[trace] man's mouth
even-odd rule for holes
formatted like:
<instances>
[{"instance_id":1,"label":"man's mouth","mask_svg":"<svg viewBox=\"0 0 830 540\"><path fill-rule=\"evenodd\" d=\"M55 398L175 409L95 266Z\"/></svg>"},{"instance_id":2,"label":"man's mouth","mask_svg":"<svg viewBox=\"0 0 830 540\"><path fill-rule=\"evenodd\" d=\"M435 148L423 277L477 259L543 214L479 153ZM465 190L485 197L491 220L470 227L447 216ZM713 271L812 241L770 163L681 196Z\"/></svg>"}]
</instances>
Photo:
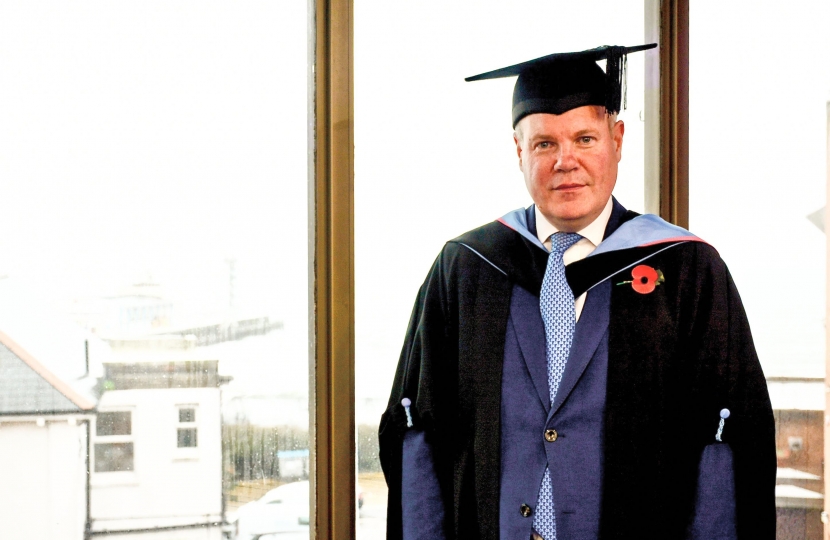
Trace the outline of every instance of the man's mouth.
<instances>
[{"instance_id":1,"label":"man's mouth","mask_svg":"<svg viewBox=\"0 0 830 540\"><path fill-rule=\"evenodd\" d=\"M577 190L585 186L584 184L574 183L566 183L558 186L553 189L556 191L564 191L564 192Z\"/></svg>"}]
</instances>

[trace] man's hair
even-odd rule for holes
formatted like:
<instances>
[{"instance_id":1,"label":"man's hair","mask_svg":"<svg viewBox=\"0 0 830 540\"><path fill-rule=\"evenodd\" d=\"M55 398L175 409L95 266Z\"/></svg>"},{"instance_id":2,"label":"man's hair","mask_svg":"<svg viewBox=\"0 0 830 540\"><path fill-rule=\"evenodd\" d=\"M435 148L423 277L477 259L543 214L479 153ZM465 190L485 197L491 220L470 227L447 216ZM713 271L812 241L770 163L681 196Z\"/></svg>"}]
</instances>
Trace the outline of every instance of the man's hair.
<instances>
[{"instance_id":1,"label":"man's hair","mask_svg":"<svg viewBox=\"0 0 830 540\"><path fill-rule=\"evenodd\" d=\"M603 108L599 106L593 106L597 113L599 113L605 116L608 123L609 132L613 132L613 128L616 123L618 119L618 113L610 114ZM517 140L521 142L523 141L522 124L523 118L517 124L514 130L514 134Z\"/></svg>"}]
</instances>

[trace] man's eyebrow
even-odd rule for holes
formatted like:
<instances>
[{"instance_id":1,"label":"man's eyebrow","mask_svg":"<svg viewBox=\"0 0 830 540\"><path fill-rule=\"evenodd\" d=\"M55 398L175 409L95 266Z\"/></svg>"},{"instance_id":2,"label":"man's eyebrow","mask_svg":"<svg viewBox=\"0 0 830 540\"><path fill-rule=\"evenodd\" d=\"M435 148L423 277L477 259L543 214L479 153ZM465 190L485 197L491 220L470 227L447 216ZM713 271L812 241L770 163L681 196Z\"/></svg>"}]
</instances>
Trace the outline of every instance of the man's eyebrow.
<instances>
[{"instance_id":1,"label":"man's eyebrow","mask_svg":"<svg viewBox=\"0 0 830 540\"><path fill-rule=\"evenodd\" d=\"M542 133L537 133L529 137L530 142L531 141L544 140L550 140L554 138L554 136L544 132Z\"/></svg>"},{"instance_id":2,"label":"man's eyebrow","mask_svg":"<svg viewBox=\"0 0 830 540\"><path fill-rule=\"evenodd\" d=\"M575 133L575 137L578 138L585 135L598 133L599 130L595 128L585 128L581 130L580 130Z\"/></svg>"}]
</instances>

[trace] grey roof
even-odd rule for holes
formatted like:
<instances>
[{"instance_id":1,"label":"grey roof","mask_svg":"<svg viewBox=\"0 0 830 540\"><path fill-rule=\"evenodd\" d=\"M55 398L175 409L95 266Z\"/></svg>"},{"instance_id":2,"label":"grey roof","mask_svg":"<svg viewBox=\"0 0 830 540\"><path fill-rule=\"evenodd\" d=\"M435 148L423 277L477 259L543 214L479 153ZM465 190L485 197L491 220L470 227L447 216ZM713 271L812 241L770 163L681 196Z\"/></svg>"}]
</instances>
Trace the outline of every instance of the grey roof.
<instances>
[{"instance_id":1,"label":"grey roof","mask_svg":"<svg viewBox=\"0 0 830 540\"><path fill-rule=\"evenodd\" d=\"M53 412L83 411L83 408L71 400L32 367L29 362L25 361L0 341L0 414L42 414Z\"/></svg>"}]
</instances>

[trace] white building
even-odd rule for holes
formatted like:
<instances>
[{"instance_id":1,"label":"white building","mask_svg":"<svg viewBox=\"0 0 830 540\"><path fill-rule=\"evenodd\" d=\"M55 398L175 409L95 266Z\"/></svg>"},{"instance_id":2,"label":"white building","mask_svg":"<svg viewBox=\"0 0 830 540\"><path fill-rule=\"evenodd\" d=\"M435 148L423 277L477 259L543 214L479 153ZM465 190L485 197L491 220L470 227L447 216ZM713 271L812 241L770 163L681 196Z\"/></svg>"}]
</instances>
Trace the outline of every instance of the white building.
<instances>
[{"instance_id":1,"label":"white building","mask_svg":"<svg viewBox=\"0 0 830 540\"><path fill-rule=\"evenodd\" d=\"M0 490L0 537L33 540L84 540L88 509L87 460L88 436L94 413L94 399L65 382L6 335L0 332L0 477L4 486Z\"/></svg>"},{"instance_id":2,"label":"white building","mask_svg":"<svg viewBox=\"0 0 830 540\"><path fill-rule=\"evenodd\" d=\"M99 400L97 417L93 424L91 450L91 523L93 535L114 538L129 531L131 539L220 539L223 518L222 497L222 459L220 385L216 361L107 364L104 385L109 388Z\"/></svg>"},{"instance_id":3,"label":"white building","mask_svg":"<svg viewBox=\"0 0 830 540\"><path fill-rule=\"evenodd\" d=\"M0 332L0 480L0 538L35 540L84 540L90 537L138 540L220 540L223 519L221 413L219 385L226 380L218 375L218 361L189 361L95 365L90 369L89 357L67 354L61 362L42 363L5 335Z\"/></svg>"}]
</instances>

